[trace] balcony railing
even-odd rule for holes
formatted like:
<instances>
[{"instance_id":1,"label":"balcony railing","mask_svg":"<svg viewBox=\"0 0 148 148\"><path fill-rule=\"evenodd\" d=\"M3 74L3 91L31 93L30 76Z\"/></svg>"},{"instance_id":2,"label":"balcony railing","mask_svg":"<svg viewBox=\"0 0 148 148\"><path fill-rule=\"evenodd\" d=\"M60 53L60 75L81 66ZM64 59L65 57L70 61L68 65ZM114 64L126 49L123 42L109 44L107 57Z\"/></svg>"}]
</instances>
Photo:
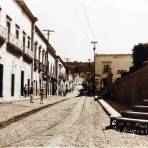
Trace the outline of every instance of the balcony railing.
<instances>
[{"instance_id":1,"label":"balcony railing","mask_svg":"<svg viewBox=\"0 0 148 148\"><path fill-rule=\"evenodd\" d=\"M36 59L35 58L34 65L34 70L40 69L39 68L39 61Z\"/></svg>"},{"instance_id":2,"label":"balcony railing","mask_svg":"<svg viewBox=\"0 0 148 148\"><path fill-rule=\"evenodd\" d=\"M57 78L56 74L51 73L50 75L52 78L57 79Z\"/></svg>"},{"instance_id":3,"label":"balcony railing","mask_svg":"<svg viewBox=\"0 0 148 148\"><path fill-rule=\"evenodd\" d=\"M39 62L39 72L43 71L43 66L42 62Z\"/></svg>"},{"instance_id":4,"label":"balcony railing","mask_svg":"<svg viewBox=\"0 0 148 148\"><path fill-rule=\"evenodd\" d=\"M32 59L33 59L33 55L34 57L33 52L30 48L29 50L26 46L24 53L25 55Z\"/></svg>"},{"instance_id":5,"label":"balcony railing","mask_svg":"<svg viewBox=\"0 0 148 148\"><path fill-rule=\"evenodd\" d=\"M3 27L0 25L0 46L3 45L3 44L5 41L7 37L7 29Z\"/></svg>"},{"instance_id":6,"label":"balcony railing","mask_svg":"<svg viewBox=\"0 0 148 148\"><path fill-rule=\"evenodd\" d=\"M18 51L22 53L23 53L23 43L17 39L14 35L10 34L8 34L8 42L11 46L11 47L14 51Z\"/></svg>"},{"instance_id":7,"label":"balcony railing","mask_svg":"<svg viewBox=\"0 0 148 148\"><path fill-rule=\"evenodd\" d=\"M3 27L0 25L0 37L1 37L5 39L7 38L7 29Z\"/></svg>"}]
</instances>

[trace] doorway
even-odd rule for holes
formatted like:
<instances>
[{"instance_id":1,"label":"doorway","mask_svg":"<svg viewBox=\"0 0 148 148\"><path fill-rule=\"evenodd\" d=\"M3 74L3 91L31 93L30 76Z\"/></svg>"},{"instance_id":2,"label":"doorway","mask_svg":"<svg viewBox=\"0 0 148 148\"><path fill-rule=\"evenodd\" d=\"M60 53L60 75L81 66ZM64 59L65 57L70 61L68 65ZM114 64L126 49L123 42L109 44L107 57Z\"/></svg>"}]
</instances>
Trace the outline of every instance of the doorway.
<instances>
[{"instance_id":1,"label":"doorway","mask_svg":"<svg viewBox=\"0 0 148 148\"><path fill-rule=\"evenodd\" d=\"M24 96L24 71L21 71L21 96Z\"/></svg>"},{"instance_id":2,"label":"doorway","mask_svg":"<svg viewBox=\"0 0 148 148\"><path fill-rule=\"evenodd\" d=\"M28 97L30 94L30 79L28 79Z\"/></svg>"},{"instance_id":3,"label":"doorway","mask_svg":"<svg viewBox=\"0 0 148 148\"><path fill-rule=\"evenodd\" d=\"M15 75L13 73L11 76L11 96L14 96L14 92L15 84Z\"/></svg>"},{"instance_id":4,"label":"doorway","mask_svg":"<svg viewBox=\"0 0 148 148\"><path fill-rule=\"evenodd\" d=\"M3 66L4 65L0 64L0 97L3 97Z\"/></svg>"}]
</instances>

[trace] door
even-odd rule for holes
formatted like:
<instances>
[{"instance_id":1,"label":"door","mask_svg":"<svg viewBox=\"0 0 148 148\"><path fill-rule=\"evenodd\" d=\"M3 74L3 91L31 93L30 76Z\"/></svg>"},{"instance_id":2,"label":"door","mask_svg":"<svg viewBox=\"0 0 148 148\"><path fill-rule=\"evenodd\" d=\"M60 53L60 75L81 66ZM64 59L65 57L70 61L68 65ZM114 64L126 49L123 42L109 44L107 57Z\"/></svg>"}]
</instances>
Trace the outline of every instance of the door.
<instances>
[{"instance_id":1,"label":"door","mask_svg":"<svg viewBox=\"0 0 148 148\"><path fill-rule=\"evenodd\" d=\"M3 97L3 66L4 65L0 64L0 97Z\"/></svg>"},{"instance_id":2,"label":"door","mask_svg":"<svg viewBox=\"0 0 148 148\"><path fill-rule=\"evenodd\" d=\"M13 73L11 76L11 96L14 96L14 92L15 84L15 75Z\"/></svg>"},{"instance_id":3,"label":"door","mask_svg":"<svg viewBox=\"0 0 148 148\"><path fill-rule=\"evenodd\" d=\"M28 79L28 97L30 94L30 89L29 91L30 87L30 79Z\"/></svg>"},{"instance_id":4,"label":"door","mask_svg":"<svg viewBox=\"0 0 148 148\"><path fill-rule=\"evenodd\" d=\"M37 88L38 90L37 85L38 81L36 79L36 97L37 95Z\"/></svg>"},{"instance_id":5,"label":"door","mask_svg":"<svg viewBox=\"0 0 148 148\"><path fill-rule=\"evenodd\" d=\"M24 71L21 71L21 96L25 95L24 94Z\"/></svg>"}]
</instances>

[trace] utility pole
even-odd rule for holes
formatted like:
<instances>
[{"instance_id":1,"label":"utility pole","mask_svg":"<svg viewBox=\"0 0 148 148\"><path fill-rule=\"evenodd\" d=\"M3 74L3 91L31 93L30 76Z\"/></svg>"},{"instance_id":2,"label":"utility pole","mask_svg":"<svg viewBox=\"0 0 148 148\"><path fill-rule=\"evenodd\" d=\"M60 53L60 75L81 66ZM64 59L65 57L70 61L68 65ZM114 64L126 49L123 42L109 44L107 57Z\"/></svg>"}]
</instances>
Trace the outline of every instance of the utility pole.
<instances>
[{"instance_id":1,"label":"utility pole","mask_svg":"<svg viewBox=\"0 0 148 148\"><path fill-rule=\"evenodd\" d=\"M46 30L42 30L47 33L47 35L46 33L47 37L49 43L49 38L51 31L52 33L56 31L53 30L45 29Z\"/></svg>"},{"instance_id":2,"label":"utility pole","mask_svg":"<svg viewBox=\"0 0 148 148\"><path fill-rule=\"evenodd\" d=\"M94 100L95 98L96 85L96 83L95 76L96 78L95 73L95 56L96 44L99 42L95 41L92 41L91 44L93 44L94 56Z\"/></svg>"},{"instance_id":3,"label":"utility pole","mask_svg":"<svg viewBox=\"0 0 148 148\"><path fill-rule=\"evenodd\" d=\"M49 69L48 64L48 45L47 47L47 52L46 50L45 55L46 63L45 61L46 65L45 64L46 67L46 96L47 98L48 86L48 67ZM54 32L54 30L44 29L46 30L41 30L47 33L47 35L46 33L48 42L49 44L49 37L51 32Z\"/></svg>"},{"instance_id":4,"label":"utility pole","mask_svg":"<svg viewBox=\"0 0 148 148\"><path fill-rule=\"evenodd\" d=\"M66 60L66 64L68 72L69 74L69 70L68 66L69 64L68 63L70 60L70 58L63 58Z\"/></svg>"},{"instance_id":5,"label":"utility pole","mask_svg":"<svg viewBox=\"0 0 148 148\"><path fill-rule=\"evenodd\" d=\"M89 80L88 78L89 82L89 94L90 92L90 84L91 80L90 82L91 75L90 64L91 59L88 59L89 63Z\"/></svg>"}]
</instances>

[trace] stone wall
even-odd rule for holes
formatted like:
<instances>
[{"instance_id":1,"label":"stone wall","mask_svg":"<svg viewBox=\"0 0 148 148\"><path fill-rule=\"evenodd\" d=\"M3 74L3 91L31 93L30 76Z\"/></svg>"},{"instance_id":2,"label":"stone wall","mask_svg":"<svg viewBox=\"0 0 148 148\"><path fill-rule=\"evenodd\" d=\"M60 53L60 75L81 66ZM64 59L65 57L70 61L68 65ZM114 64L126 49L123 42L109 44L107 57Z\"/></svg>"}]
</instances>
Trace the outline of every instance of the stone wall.
<instances>
[{"instance_id":1,"label":"stone wall","mask_svg":"<svg viewBox=\"0 0 148 148\"><path fill-rule=\"evenodd\" d=\"M142 69L128 76L127 77L117 81L113 84L113 98L118 101L124 104L131 105L139 103L144 99L148 98L148 66L147 66Z\"/></svg>"}]
</instances>

